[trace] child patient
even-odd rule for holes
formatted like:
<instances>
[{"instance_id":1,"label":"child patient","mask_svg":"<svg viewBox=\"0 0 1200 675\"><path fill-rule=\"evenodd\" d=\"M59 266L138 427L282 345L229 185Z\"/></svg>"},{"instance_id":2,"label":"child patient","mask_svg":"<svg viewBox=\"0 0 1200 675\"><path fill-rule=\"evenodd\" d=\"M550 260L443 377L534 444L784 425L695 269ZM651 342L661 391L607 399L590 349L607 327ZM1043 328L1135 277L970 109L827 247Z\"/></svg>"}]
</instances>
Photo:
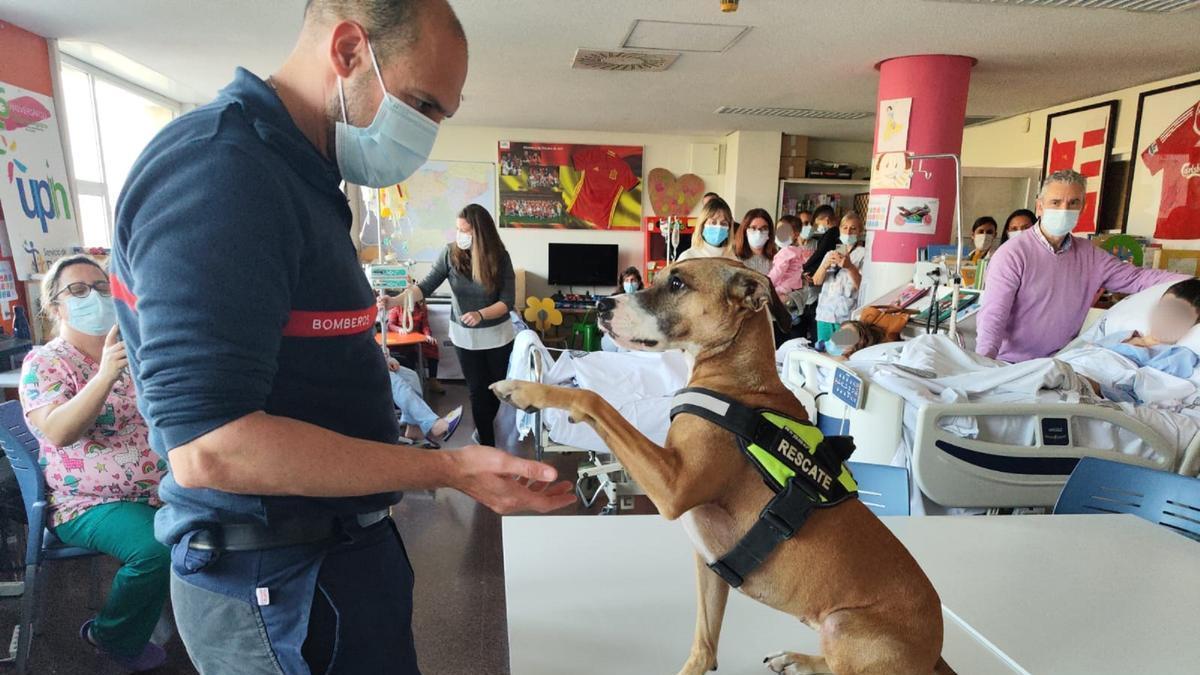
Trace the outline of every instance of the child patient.
<instances>
[{"instance_id":1,"label":"child patient","mask_svg":"<svg viewBox=\"0 0 1200 675\"><path fill-rule=\"evenodd\" d=\"M1132 361L1140 368L1150 368L1178 378L1189 379L1192 375L1200 358L1192 349L1176 345L1200 320L1200 279L1192 278L1177 283L1168 288L1151 312L1149 331L1144 335L1136 331L1127 331L1108 335L1096 344ZM1093 387L1106 398L1119 401L1141 402L1133 389L1133 382L1118 382L1108 386L1092 381Z\"/></svg>"}]
</instances>

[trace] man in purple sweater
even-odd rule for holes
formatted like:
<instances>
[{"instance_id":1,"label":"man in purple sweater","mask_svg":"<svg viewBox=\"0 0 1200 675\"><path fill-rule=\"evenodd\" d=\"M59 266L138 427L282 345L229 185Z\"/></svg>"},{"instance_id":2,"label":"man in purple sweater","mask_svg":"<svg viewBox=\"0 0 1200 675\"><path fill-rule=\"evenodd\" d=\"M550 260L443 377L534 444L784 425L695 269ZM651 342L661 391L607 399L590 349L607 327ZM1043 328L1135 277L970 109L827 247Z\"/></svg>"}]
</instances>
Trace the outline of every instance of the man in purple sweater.
<instances>
[{"instance_id":1,"label":"man in purple sweater","mask_svg":"<svg viewBox=\"0 0 1200 675\"><path fill-rule=\"evenodd\" d=\"M1038 225L1010 240L995 253L987 268L986 289L977 322L976 351L982 355L1013 363L1049 356L1063 347L1078 334L1087 313L1100 289L1126 293L1137 292L1160 283L1181 280L1188 277L1159 270L1145 269L1123 262L1097 247L1087 239L1071 235L1084 204L1087 178L1072 170L1062 170L1050 174L1043 183L1036 205Z\"/></svg>"}]
</instances>

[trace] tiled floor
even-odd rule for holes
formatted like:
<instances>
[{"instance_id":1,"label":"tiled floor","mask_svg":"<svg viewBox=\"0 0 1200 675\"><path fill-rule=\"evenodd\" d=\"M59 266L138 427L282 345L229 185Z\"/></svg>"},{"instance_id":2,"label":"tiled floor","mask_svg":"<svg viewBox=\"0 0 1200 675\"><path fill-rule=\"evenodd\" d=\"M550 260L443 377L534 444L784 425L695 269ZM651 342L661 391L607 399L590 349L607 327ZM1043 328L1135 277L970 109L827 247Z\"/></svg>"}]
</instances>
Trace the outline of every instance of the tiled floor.
<instances>
[{"instance_id":1,"label":"tiled floor","mask_svg":"<svg viewBox=\"0 0 1200 675\"><path fill-rule=\"evenodd\" d=\"M404 537L417 577L414 623L423 672L429 675L503 675L508 673L508 645L505 616L502 550L499 517L457 492L443 489L436 494L409 494L394 510L394 517ZM87 605L93 583L101 584L100 599L117 566L113 560L100 559L93 578L89 561L54 562L46 567L47 586L41 632L36 638L31 672L41 675L107 675L123 672L90 653L77 636L78 626L96 611ZM169 665L155 672L166 674L195 673L178 638L168 643ZM17 617L18 600L0 601L0 643L7 638ZM467 400L464 386L449 385L447 393L434 401L434 409L441 413ZM468 405L463 424L451 445L466 444L474 427ZM555 461L565 475L573 474L573 457L562 457Z\"/></svg>"}]
</instances>

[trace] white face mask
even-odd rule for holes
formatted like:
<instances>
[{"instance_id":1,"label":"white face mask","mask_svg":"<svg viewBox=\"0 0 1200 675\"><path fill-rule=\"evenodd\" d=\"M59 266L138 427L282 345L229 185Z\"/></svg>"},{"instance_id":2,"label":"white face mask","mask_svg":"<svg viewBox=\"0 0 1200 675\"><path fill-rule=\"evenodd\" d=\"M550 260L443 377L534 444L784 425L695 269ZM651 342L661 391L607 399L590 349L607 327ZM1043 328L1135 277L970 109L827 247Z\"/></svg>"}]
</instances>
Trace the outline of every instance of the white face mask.
<instances>
[{"instance_id":1,"label":"white face mask","mask_svg":"<svg viewBox=\"0 0 1200 675\"><path fill-rule=\"evenodd\" d=\"M747 233L747 241L752 249L762 249L766 244L769 238L767 231L757 230L752 230Z\"/></svg>"},{"instance_id":2,"label":"white face mask","mask_svg":"<svg viewBox=\"0 0 1200 675\"><path fill-rule=\"evenodd\" d=\"M456 244L460 250L468 250L472 247L473 237L472 233L459 231L456 236Z\"/></svg>"},{"instance_id":3,"label":"white face mask","mask_svg":"<svg viewBox=\"0 0 1200 675\"><path fill-rule=\"evenodd\" d=\"M994 240L994 235L987 233L979 233L974 235L974 245L977 250L985 250L990 248Z\"/></svg>"},{"instance_id":4,"label":"white face mask","mask_svg":"<svg viewBox=\"0 0 1200 675\"><path fill-rule=\"evenodd\" d=\"M1044 209L1040 222L1047 235L1054 237L1065 237L1075 228L1081 211L1066 209Z\"/></svg>"}]
</instances>

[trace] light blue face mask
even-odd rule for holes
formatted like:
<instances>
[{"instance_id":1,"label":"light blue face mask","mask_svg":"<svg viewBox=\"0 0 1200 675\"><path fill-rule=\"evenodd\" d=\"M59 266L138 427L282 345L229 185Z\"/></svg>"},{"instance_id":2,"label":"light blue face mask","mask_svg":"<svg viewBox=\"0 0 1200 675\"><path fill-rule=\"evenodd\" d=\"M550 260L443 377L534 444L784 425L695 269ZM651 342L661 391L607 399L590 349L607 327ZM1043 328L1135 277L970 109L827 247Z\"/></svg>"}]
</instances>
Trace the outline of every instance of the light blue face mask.
<instances>
[{"instance_id":1,"label":"light blue face mask","mask_svg":"<svg viewBox=\"0 0 1200 675\"><path fill-rule=\"evenodd\" d=\"M83 333L94 336L105 336L116 323L115 307L111 297L103 296L93 288L85 298L78 298L71 296L67 297L66 302L68 313L67 323L72 328Z\"/></svg>"},{"instance_id":2,"label":"light blue face mask","mask_svg":"<svg viewBox=\"0 0 1200 675\"><path fill-rule=\"evenodd\" d=\"M855 245L858 241L858 235L852 234L848 235L842 234L844 235L840 235L840 240L842 244L849 246Z\"/></svg>"},{"instance_id":3,"label":"light blue face mask","mask_svg":"<svg viewBox=\"0 0 1200 675\"><path fill-rule=\"evenodd\" d=\"M709 224L706 224L703 229L702 235L705 242L712 246L720 246L724 244L728 238L729 227Z\"/></svg>"},{"instance_id":4,"label":"light blue face mask","mask_svg":"<svg viewBox=\"0 0 1200 675\"><path fill-rule=\"evenodd\" d=\"M636 282L623 282L623 290L628 294L633 294L638 290Z\"/></svg>"},{"instance_id":5,"label":"light blue face mask","mask_svg":"<svg viewBox=\"0 0 1200 675\"><path fill-rule=\"evenodd\" d=\"M348 123L342 79L338 78L338 90L343 120L335 124L335 150L337 162L343 178L350 183L372 188L382 188L402 182L413 174L427 161L437 136L439 125L387 92L372 47L368 42L374 70L384 95L373 121L367 128L352 126Z\"/></svg>"}]
</instances>

